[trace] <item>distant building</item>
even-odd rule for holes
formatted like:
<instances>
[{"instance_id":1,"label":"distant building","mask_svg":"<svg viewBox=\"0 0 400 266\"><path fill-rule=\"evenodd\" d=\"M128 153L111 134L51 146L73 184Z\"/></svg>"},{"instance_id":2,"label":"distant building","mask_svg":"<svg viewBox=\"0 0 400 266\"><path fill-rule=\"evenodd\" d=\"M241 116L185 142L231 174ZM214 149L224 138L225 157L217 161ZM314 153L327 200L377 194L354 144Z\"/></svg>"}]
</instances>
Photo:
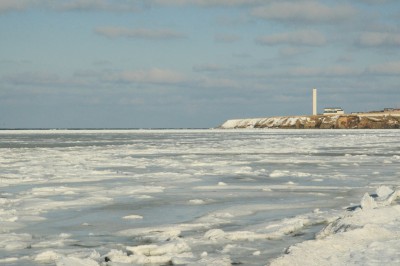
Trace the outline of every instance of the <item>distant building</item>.
<instances>
[{"instance_id":1,"label":"distant building","mask_svg":"<svg viewBox=\"0 0 400 266\"><path fill-rule=\"evenodd\" d=\"M370 111L366 113L386 113L384 114L399 113L400 111L400 109L396 108L384 108L383 110L375 111Z\"/></svg>"},{"instance_id":2,"label":"distant building","mask_svg":"<svg viewBox=\"0 0 400 266\"><path fill-rule=\"evenodd\" d=\"M330 107L328 108L324 108L324 112L323 115L341 114L344 114L344 110L342 108L338 107Z\"/></svg>"},{"instance_id":3,"label":"distant building","mask_svg":"<svg viewBox=\"0 0 400 266\"><path fill-rule=\"evenodd\" d=\"M313 115L317 115L317 89L314 88L312 92L313 92L312 95L312 113Z\"/></svg>"},{"instance_id":4,"label":"distant building","mask_svg":"<svg viewBox=\"0 0 400 266\"><path fill-rule=\"evenodd\" d=\"M400 108L385 108L381 110L366 111L364 112L353 112L352 114L360 115L364 114L368 114L387 115L396 114L396 115L400 113Z\"/></svg>"},{"instance_id":5,"label":"distant building","mask_svg":"<svg viewBox=\"0 0 400 266\"><path fill-rule=\"evenodd\" d=\"M400 109L398 108L384 108L383 112L396 113L400 112Z\"/></svg>"}]
</instances>

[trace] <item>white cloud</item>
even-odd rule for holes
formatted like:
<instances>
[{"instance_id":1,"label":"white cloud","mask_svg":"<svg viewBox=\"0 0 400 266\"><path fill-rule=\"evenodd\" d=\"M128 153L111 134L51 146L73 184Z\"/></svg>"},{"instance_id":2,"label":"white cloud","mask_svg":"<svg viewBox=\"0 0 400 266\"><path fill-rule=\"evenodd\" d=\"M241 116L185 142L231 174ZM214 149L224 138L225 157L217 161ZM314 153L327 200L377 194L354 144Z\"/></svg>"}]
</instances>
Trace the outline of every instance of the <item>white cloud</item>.
<instances>
[{"instance_id":1,"label":"white cloud","mask_svg":"<svg viewBox=\"0 0 400 266\"><path fill-rule=\"evenodd\" d=\"M359 38L358 43L363 46L377 47L380 46L399 46L400 44L400 33L382 32L364 32Z\"/></svg>"},{"instance_id":2,"label":"white cloud","mask_svg":"<svg viewBox=\"0 0 400 266\"><path fill-rule=\"evenodd\" d=\"M283 1L279 2L275 2L265 6L259 7L252 10L252 15L256 17L268 20L274 20L294 22L322 22L343 21L351 18L358 12L352 6L346 5L327 6L316 1Z\"/></svg>"},{"instance_id":3,"label":"white cloud","mask_svg":"<svg viewBox=\"0 0 400 266\"><path fill-rule=\"evenodd\" d=\"M185 82L186 79L184 75L178 72L166 69L152 68L154 69L146 70L128 71L124 71L120 73L113 74L105 78L107 79L105 80L117 82L138 83L161 84L179 84Z\"/></svg>"},{"instance_id":4,"label":"white cloud","mask_svg":"<svg viewBox=\"0 0 400 266\"><path fill-rule=\"evenodd\" d=\"M359 70L355 68L342 65L336 65L324 68L308 67L298 67L290 69L283 74L296 77L350 77L350 78L364 75L371 76L371 75L378 76L383 76L387 75L400 76L400 61L393 61L391 62L387 62L385 63L372 65L362 70Z\"/></svg>"},{"instance_id":5,"label":"white cloud","mask_svg":"<svg viewBox=\"0 0 400 266\"><path fill-rule=\"evenodd\" d=\"M119 12L136 12L146 7L157 6L176 6L191 5L203 7L224 7L247 6L252 6L264 3L264 0L141 0L143 1L135 0L0 0L0 12L19 11L30 8L40 8L61 11L96 11Z\"/></svg>"},{"instance_id":6,"label":"white cloud","mask_svg":"<svg viewBox=\"0 0 400 266\"><path fill-rule=\"evenodd\" d=\"M232 43L240 40L240 37L238 35L230 34L217 34L214 36L214 40L217 42L226 43Z\"/></svg>"},{"instance_id":7,"label":"white cloud","mask_svg":"<svg viewBox=\"0 0 400 266\"><path fill-rule=\"evenodd\" d=\"M339 62L344 63L350 63L354 61L353 56L349 54L345 54L341 56L335 61Z\"/></svg>"},{"instance_id":8,"label":"white cloud","mask_svg":"<svg viewBox=\"0 0 400 266\"><path fill-rule=\"evenodd\" d=\"M290 46L289 47L285 47L279 50L281 56L287 57L294 56L306 53L309 49L302 48Z\"/></svg>"},{"instance_id":9,"label":"white cloud","mask_svg":"<svg viewBox=\"0 0 400 266\"><path fill-rule=\"evenodd\" d=\"M34 7L39 8L62 11L71 11L76 10L89 11L93 11L97 10L113 12L130 12L139 10L139 6L137 2L133 1L119 0L56 0L58 1L50 0L0 0L0 12L5 12L9 11L18 10L18 11Z\"/></svg>"},{"instance_id":10,"label":"white cloud","mask_svg":"<svg viewBox=\"0 0 400 266\"><path fill-rule=\"evenodd\" d=\"M65 82L61 80L58 75L53 74L44 72L25 72L23 73L17 73L13 74L3 77L3 81L17 85L37 85L41 86L48 85L59 85Z\"/></svg>"},{"instance_id":11,"label":"white cloud","mask_svg":"<svg viewBox=\"0 0 400 266\"><path fill-rule=\"evenodd\" d=\"M395 61L391 62L388 62L380 64L378 64L368 67L366 71L367 73L383 75L400 75L400 61Z\"/></svg>"},{"instance_id":12,"label":"white cloud","mask_svg":"<svg viewBox=\"0 0 400 266\"><path fill-rule=\"evenodd\" d=\"M0 3L0 12L3 12L15 10L22 10L28 8L33 5L36 1L30 0L1 0Z\"/></svg>"},{"instance_id":13,"label":"white cloud","mask_svg":"<svg viewBox=\"0 0 400 266\"><path fill-rule=\"evenodd\" d=\"M374 4L381 4L390 2L399 1L397 0L358 0L358 1Z\"/></svg>"},{"instance_id":14,"label":"white cloud","mask_svg":"<svg viewBox=\"0 0 400 266\"><path fill-rule=\"evenodd\" d=\"M222 6L252 6L257 4L261 4L265 3L265 0L149 0L151 3L165 5L194 5L207 7Z\"/></svg>"},{"instance_id":15,"label":"white cloud","mask_svg":"<svg viewBox=\"0 0 400 266\"><path fill-rule=\"evenodd\" d=\"M68 1L61 1L52 5L57 9L69 11L70 10L84 10L88 11L92 10L96 10L113 11L118 12L122 11L126 12L137 11L138 9L136 5L132 2L130 3L125 1L117 0L112 0L114 1L108 0L72 0Z\"/></svg>"},{"instance_id":16,"label":"white cloud","mask_svg":"<svg viewBox=\"0 0 400 266\"><path fill-rule=\"evenodd\" d=\"M224 7L247 6L252 6L264 3L264 0L140 0L142 1L136 0L0 0L0 12L15 11L19 11L30 8L36 7L46 9L61 11L96 11L119 12L135 12L142 9L142 8L154 6L176 6L191 5L203 7Z\"/></svg>"},{"instance_id":17,"label":"white cloud","mask_svg":"<svg viewBox=\"0 0 400 266\"><path fill-rule=\"evenodd\" d=\"M0 0L0 12L16 10L22 10L27 8L36 7L48 9L52 9L61 11L80 10L89 11L98 10L114 12L134 12L139 10L144 7L162 5L167 6L176 5L174 6L192 5L204 7L224 7L247 6L252 6L265 3L265 0L140 0L142 1L136 0Z\"/></svg>"},{"instance_id":18,"label":"white cloud","mask_svg":"<svg viewBox=\"0 0 400 266\"><path fill-rule=\"evenodd\" d=\"M198 85L203 88L208 88L215 89L219 88L232 89L241 89L243 85L237 80L226 78L218 78L202 77L202 78L196 81L196 85Z\"/></svg>"},{"instance_id":19,"label":"white cloud","mask_svg":"<svg viewBox=\"0 0 400 266\"><path fill-rule=\"evenodd\" d=\"M264 36L257 38L256 42L263 45L275 45L284 44L299 45L320 46L326 44L326 40L325 36L321 33L317 31L309 30L304 30L302 31L292 32L276 34L272 35Z\"/></svg>"},{"instance_id":20,"label":"white cloud","mask_svg":"<svg viewBox=\"0 0 400 266\"><path fill-rule=\"evenodd\" d=\"M197 72L217 72L225 69L221 66L216 64L204 64L202 65L197 65L193 66L193 70Z\"/></svg>"},{"instance_id":21,"label":"white cloud","mask_svg":"<svg viewBox=\"0 0 400 266\"><path fill-rule=\"evenodd\" d=\"M171 29L150 29L138 28L134 29L121 27L99 27L94 30L98 34L110 38L115 38L122 37L138 39L151 39L155 40L166 39L172 39L183 38L185 34L178 32Z\"/></svg>"},{"instance_id":22,"label":"white cloud","mask_svg":"<svg viewBox=\"0 0 400 266\"><path fill-rule=\"evenodd\" d=\"M299 67L288 70L288 74L292 76L305 77L315 76L332 77L339 77L337 76L343 77L348 76L346 77L356 76L361 74L361 71L358 71L358 70L351 67L336 65L337 66L333 66L325 68L303 67Z\"/></svg>"}]
</instances>

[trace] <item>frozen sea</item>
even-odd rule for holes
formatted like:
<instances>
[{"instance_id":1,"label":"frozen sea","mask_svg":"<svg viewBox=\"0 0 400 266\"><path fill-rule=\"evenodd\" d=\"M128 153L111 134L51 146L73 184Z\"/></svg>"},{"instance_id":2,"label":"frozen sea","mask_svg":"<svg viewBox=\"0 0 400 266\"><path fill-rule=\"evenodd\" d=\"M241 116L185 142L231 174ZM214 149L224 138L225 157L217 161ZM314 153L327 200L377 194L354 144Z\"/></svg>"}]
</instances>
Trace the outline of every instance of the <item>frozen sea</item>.
<instances>
[{"instance_id":1,"label":"frozen sea","mask_svg":"<svg viewBox=\"0 0 400 266\"><path fill-rule=\"evenodd\" d=\"M283 255L289 246L312 239L329 223L336 220L349 207L357 206L365 193L374 193L379 186L400 187L400 130L213 130L0 130L0 265L238 265L268 265L273 259Z\"/></svg>"}]
</instances>

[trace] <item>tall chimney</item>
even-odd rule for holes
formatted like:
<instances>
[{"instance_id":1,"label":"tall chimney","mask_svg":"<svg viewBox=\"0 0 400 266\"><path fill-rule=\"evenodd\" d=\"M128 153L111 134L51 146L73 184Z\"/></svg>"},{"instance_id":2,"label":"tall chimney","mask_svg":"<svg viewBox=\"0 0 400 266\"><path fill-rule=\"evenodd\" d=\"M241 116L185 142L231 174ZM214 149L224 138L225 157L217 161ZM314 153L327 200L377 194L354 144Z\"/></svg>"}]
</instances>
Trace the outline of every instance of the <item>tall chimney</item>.
<instances>
[{"instance_id":1,"label":"tall chimney","mask_svg":"<svg viewBox=\"0 0 400 266\"><path fill-rule=\"evenodd\" d=\"M317 89L314 88L313 91L313 115L317 115Z\"/></svg>"}]
</instances>

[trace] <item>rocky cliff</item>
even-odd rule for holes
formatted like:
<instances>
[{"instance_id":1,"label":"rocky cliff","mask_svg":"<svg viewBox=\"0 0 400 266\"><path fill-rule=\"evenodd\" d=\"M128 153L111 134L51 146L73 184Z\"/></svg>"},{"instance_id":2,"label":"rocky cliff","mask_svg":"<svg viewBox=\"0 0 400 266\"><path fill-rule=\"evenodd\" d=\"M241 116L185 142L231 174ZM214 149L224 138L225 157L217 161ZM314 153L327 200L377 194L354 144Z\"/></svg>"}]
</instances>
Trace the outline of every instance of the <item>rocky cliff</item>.
<instances>
[{"instance_id":1,"label":"rocky cliff","mask_svg":"<svg viewBox=\"0 0 400 266\"><path fill-rule=\"evenodd\" d=\"M318 115L314 116L288 116L264 118L244 119L240 119L228 120L218 127L224 129L247 128L272 128L295 129L395 129L400 128L400 115Z\"/></svg>"}]
</instances>

